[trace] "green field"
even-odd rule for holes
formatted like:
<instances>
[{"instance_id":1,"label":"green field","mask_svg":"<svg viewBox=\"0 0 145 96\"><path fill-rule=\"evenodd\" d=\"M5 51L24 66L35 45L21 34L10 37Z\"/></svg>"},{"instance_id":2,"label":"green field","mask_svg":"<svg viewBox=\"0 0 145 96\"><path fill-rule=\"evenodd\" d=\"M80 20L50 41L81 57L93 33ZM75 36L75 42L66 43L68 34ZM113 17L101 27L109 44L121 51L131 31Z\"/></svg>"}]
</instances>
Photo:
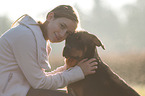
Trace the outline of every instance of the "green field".
<instances>
[{"instance_id":1,"label":"green field","mask_svg":"<svg viewBox=\"0 0 145 96\"><path fill-rule=\"evenodd\" d=\"M122 78L133 88L142 96L145 96L145 52L138 52L140 53L132 52L128 52L124 53L110 53L112 54L108 53L107 55L107 53L100 55L100 56L105 63L108 64L109 67L117 74ZM50 61L52 61L49 63L53 64L52 67L52 69L54 69L58 66L61 66L57 64L64 64L63 59L65 58L57 58L57 61L56 58L55 60L56 56L52 57L51 57Z\"/></svg>"},{"instance_id":2,"label":"green field","mask_svg":"<svg viewBox=\"0 0 145 96\"><path fill-rule=\"evenodd\" d=\"M136 86L132 86L141 96L145 96L145 85L134 85Z\"/></svg>"},{"instance_id":3,"label":"green field","mask_svg":"<svg viewBox=\"0 0 145 96\"><path fill-rule=\"evenodd\" d=\"M134 86L130 86L135 90L137 91L135 92L138 92L141 96L145 96L145 86L143 85L132 85ZM67 88L65 87L60 90L67 90Z\"/></svg>"}]
</instances>

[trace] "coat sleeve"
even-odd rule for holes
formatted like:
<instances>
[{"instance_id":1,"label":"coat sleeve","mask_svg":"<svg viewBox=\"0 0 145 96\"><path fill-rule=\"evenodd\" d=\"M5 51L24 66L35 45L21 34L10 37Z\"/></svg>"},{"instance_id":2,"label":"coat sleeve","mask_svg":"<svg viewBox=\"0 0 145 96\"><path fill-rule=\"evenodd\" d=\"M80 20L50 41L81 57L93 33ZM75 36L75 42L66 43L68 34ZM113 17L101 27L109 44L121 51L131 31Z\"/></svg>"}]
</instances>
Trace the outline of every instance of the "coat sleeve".
<instances>
[{"instance_id":1,"label":"coat sleeve","mask_svg":"<svg viewBox=\"0 0 145 96\"><path fill-rule=\"evenodd\" d=\"M46 75L43 71L41 67L40 67L38 63L37 56L36 43L35 38L31 31L29 30L28 30L24 32L20 32L16 35L18 36L14 38L12 42L13 52L17 62L24 75L28 81L30 85L34 88L53 89L55 89L63 87L71 83L79 80L84 79L84 75L80 67L78 66L76 66L68 70L54 74L48 74Z\"/></svg>"},{"instance_id":2,"label":"coat sleeve","mask_svg":"<svg viewBox=\"0 0 145 96\"><path fill-rule=\"evenodd\" d=\"M67 68L66 69L66 64L62 66L61 66L54 70L50 72L46 72L46 74L56 74L56 73L65 71Z\"/></svg>"}]
</instances>

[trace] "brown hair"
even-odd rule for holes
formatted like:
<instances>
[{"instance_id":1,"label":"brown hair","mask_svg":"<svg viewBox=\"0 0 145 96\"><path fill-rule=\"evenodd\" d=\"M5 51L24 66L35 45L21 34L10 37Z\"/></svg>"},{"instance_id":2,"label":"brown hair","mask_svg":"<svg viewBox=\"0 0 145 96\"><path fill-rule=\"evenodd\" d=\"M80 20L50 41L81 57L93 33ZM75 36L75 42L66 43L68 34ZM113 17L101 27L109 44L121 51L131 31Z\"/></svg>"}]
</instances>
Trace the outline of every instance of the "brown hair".
<instances>
[{"instance_id":1,"label":"brown hair","mask_svg":"<svg viewBox=\"0 0 145 96\"><path fill-rule=\"evenodd\" d=\"M52 11L54 14L54 18L59 18L64 17L71 20L76 22L79 23L79 20L76 12L78 11L74 11L74 10L71 6L67 5L60 5L56 7L47 14L46 18L46 20L48 16ZM46 28L45 24L46 25L47 22L48 24L47 20L43 23L40 21L38 21L38 23L42 31L43 35L46 41L47 40L48 40L47 36L47 32L45 26Z\"/></svg>"},{"instance_id":2,"label":"brown hair","mask_svg":"<svg viewBox=\"0 0 145 96\"><path fill-rule=\"evenodd\" d=\"M52 10L48 13L46 19L48 17L49 13L53 12L54 14L54 18L58 18L63 17L70 19L77 22L78 24L79 21L77 15L77 14L71 6L67 5L60 5L58 6Z\"/></svg>"}]
</instances>

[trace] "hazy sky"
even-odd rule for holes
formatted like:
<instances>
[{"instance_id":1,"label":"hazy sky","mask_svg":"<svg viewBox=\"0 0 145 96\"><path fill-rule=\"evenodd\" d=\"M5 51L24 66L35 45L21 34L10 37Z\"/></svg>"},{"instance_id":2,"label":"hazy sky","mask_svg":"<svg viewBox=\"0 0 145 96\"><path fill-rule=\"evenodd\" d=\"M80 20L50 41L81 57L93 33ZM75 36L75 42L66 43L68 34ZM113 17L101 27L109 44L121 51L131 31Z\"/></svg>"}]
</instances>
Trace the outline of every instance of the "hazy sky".
<instances>
[{"instance_id":1,"label":"hazy sky","mask_svg":"<svg viewBox=\"0 0 145 96\"><path fill-rule=\"evenodd\" d=\"M77 3L82 9L86 10L90 10L93 5L93 0L4 0L0 2L0 16L4 15L8 15L10 19L14 21L15 20L21 16L21 15L25 14L29 14L31 16L35 19L39 17L40 21L43 17L41 18L40 14L46 12L46 13L51 9L56 6L62 4L68 4L73 6L73 5ZM115 10L115 11L119 11L119 10L123 5L131 3L133 3L137 0L102 0L104 5Z\"/></svg>"}]
</instances>

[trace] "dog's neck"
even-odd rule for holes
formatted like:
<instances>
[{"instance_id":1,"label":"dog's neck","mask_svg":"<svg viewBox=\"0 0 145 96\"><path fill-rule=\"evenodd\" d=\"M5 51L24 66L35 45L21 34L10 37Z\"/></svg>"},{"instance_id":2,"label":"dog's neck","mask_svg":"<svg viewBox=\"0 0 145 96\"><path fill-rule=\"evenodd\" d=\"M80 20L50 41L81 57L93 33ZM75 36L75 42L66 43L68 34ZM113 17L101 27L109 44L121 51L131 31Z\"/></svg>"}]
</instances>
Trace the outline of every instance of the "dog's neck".
<instances>
[{"instance_id":1,"label":"dog's neck","mask_svg":"<svg viewBox=\"0 0 145 96\"><path fill-rule=\"evenodd\" d=\"M97 62L99 63L103 62L102 61L98 54L97 49L96 47L94 54L94 58L96 58Z\"/></svg>"},{"instance_id":2,"label":"dog's neck","mask_svg":"<svg viewBox=\"0 0 145 96\"><path fill-rule=\"evenodd\" d=\"M98 63L102 61L101 60L98 54L97 49L96 47L92 48L88 48L89 50L88 49L86 53L85 51L85 58L91 59L92 58L96 58L96 60Z\"/></svg>"}]
</instances>

